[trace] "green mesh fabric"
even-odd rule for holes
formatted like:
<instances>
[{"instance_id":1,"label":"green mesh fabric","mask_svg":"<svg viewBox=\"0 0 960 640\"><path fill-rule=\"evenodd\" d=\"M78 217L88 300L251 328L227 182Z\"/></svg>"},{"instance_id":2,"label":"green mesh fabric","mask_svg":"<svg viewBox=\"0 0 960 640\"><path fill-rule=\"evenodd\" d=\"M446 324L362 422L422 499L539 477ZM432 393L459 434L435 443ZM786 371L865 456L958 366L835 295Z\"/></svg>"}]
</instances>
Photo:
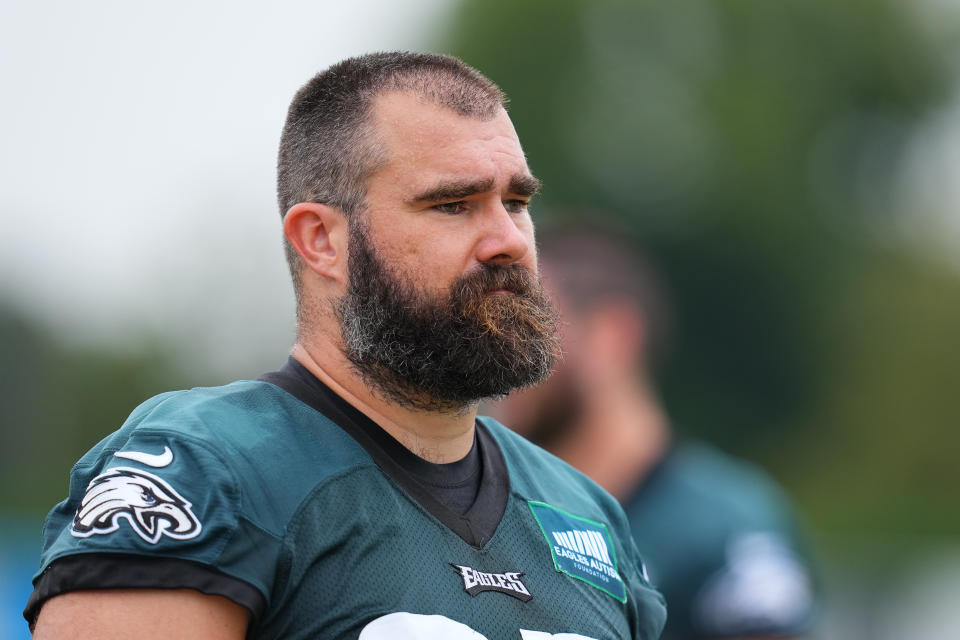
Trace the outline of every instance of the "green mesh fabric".
<instances>
[{"instance_id":1,"label":"green mesh fabric","mask_svg":"<svg viewBox=\"0 0 960 640\"><path fill-rule=\"evenodd\" d=\"M609 496L573 469L491 421L487 426L504 454L511 489L505 513L492 539L479 550L466 543L391 481L356 442L329 419L273 385L263 382L239 382L225 387L170 394L143 405L120 430L96 446L73 471L71 497L55 509L48 520L43 565L67 555L101 552L173 557L200 562L257 588L267 605L251 637L262 639L362 638L368 640L415 638L542 640L556 634L597 639L657 639L665 617L661 597L642 579L640 562L622 511ZM118 451L158 452L169 446L175 462L148 471L179 493L203 527L186 540L162 535L157 542L147 541L122 519L116 529L80 537L70 532L74 514L91 479L123 461L113 454ZM595 587L555 569L548 541L527 505L532 499L608 526L627 593L625 604ZM532 597L527 601L490 588L469 594L455 564L489 575L523 573L520 578Z\"/></svg>"}]
</instances>

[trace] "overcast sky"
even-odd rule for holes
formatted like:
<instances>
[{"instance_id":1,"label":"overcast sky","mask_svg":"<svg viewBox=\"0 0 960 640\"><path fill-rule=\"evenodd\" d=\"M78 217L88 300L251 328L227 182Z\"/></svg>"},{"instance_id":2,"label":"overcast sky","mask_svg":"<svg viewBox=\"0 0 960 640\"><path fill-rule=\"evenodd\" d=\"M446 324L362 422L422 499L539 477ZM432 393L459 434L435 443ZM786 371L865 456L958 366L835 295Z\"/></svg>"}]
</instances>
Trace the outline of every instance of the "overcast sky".
<instances>
[{"instance_id":1,"label":"overcast sky","mask_svg":"<svg viewBox=\"0 0 960 640\"><path fill-rule=\"evenodd\" d=\"M313 74L339 59L368 51L426 46L453 6L451 0L316 0L289 2L139 2L99 0L0 0L0 296L43 315L57 328L83 339L138 338L143 331L172 335L225 368L280 358L292 339L292 296L280 248L280 225L273 191L276 148L286 108L294 92Z\"/></svg>"},{"instance_id":2,"label":"overcast sky","mask_svg":"<svg viewBox=\"0 0 960 640\"><path fill-rule=\"evenodd\" d=\"M224 370L245 371L274 363L292 341L292 295L280 249L280 225L274 197L274 168L277 143L287 104L298 87L319 70L349 55L375 50L422 47L435 40L455 0L302 0L294 2L205 1L131 2L127 0L0 0L0 297L27 309L68 336L85 340L141 340L145 332L175 337L180 344ZM905 230L946 256L960 256L960 102L939 114L917 139L907 175L913 187L911 196L930 224L911 216ZM930 25L942 24L943 15L957 16L957 0L928 0Z\"/></svg>"}]
</instances>

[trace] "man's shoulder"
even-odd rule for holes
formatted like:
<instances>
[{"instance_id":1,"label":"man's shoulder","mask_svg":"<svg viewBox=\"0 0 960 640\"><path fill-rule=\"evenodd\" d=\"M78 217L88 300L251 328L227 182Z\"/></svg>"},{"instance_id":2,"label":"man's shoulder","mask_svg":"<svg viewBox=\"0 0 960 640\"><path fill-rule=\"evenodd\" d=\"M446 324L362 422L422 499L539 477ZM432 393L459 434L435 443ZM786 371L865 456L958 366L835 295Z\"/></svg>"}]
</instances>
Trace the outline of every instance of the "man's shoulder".
<instances>
[{"instance_id":1,"label":"man's shoulder","mask_svg":"<svg viewBox=\"0 0 960 640\"><path fill-rule=\"evenodd\" d=\"M193 420L203 420L214 428L226 419L241 419L245 421L254 421L283 410L284 405L291 404L292 397L268 382L250 380L239 380L224 385L192 388L165 392L150 398L134 409L127 422L141 422L160 418L170 420L166 428L177 429L183 423L188 423Z\"/></svg>"},{"instance_id":2,"label":"man's shoulder","mask_svg":"<svg viewBox=\"0 0 960 640\"><path fill-rule=\"evenodd\" d=\"M594 481L568 463L516 433L491 418L484 417L480 420L496 440L504 456L510 476L511 486L514 492L529 500L548 502L557 506L565 504L575 508L591 509L594 514L619 520L622 514L621 507L614 498Z\"/></svg>"},{"instance_id":3,"label":"man's shoulder","mask_svg":"<svg viewBox=\"0 0 960 640\"><path fill-rule=\"evenodd\" d=\"M486 416L482 416L478 419L494 438L506 457L508 464L512 463L511 474L523 473L529 471L536 471L540 473L567 478L572 482L595 486L595 483L568 463L505 426L494 419Z\"/></svg>"},{"instance_id":4,"label":"man's shoulder","mask_svg":"<svg viewBox=\"0 0 960 640\"><path fill-rule=\"evenodd\" d=\"M134 410L122 427L96 445L77 463L75 471L86 479L104 472L106 468L133 462L152 467L159 476L171 476L182 485L213 485L218 481L237 493L243 509L262 509L262 505L287 506L282 511L289 515L300 500L322 482L353 467L372 464L362 448L329 418L268 382L243 380L216 387L202 387L164 393L149 399Z\"/></svg>"},{"instance_id":5,"label":"man's shoulder","mask_svg":"<svg viewBox=\"0 0 960 640\"><path fill-rule=\"evenodd\" d=\"M625 505L639 548L650 560L652 578L668 599L672 611L667 633L672 637L691 635L717 636L792 635L809 627L815 604L810 561L806 545L786 495L772 477L757 466L704 443L693 441L676 445Z\"/></svg>"},{"instance_id":6,"label":"man's shoulder","mask_svg":"<svg viewBox=\"0 0 960 640\"><path fill-rule=\"evenodd\" d=\"M199 388L158 394L135 409L123 426L93 447L71 470L70 496L50 513L46 530L44 565L63 556L81 553L142 553L145 540L150 555L159 554L163 547L189 538L199 552L190 559L218 567L220 542L242 531L248 539L280 538L303 503L320 487L352 471L374 466L364 451L331 420L267 382L239 381L220 387Z\"/></svg>"},{"instance_id":7,"label":"man's shoulder","mask_svg":"<svg viewBox=\"0 0 960 640\"><path fill-rule=\"evenodd\" d=\"M774 479L757 465L730 455L706 443L689 441L677 445L647 479L634 497L627 501L628 512L643 508L644 504L669 510L675 514L680 511L695 513L709 513L714 524L727 527L778 528L786 525L792 518L788 498Z\"/></svg>"},{"instance_id":8,"label":"man's shoulder","mask_svg":"<svg viewBox=\"0 0 960 640\"><path fill-rule=\"evenodd\" d=\"M135 409L121 428L114 435L114 440L121 440L135 433L147 431L158 432L200 443L206 442L218 448L279 445L287 439L300 440L308 430L314 435L338 434L335 423L328 417L272 384L263 381L239 380L222 386L200 387L163 393L149 399Z\"/></svg>"}]
</instances>

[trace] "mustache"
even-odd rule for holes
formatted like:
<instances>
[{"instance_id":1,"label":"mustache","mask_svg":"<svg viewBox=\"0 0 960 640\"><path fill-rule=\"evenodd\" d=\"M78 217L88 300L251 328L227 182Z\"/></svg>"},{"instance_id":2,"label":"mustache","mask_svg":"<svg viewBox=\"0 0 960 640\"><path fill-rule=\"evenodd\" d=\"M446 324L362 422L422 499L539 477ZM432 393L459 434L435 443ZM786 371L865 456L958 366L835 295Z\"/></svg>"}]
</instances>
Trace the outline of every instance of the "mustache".
<instances>
[{"instance_id":1,"label":"mustache","mask_svg":"<svg viewBox=\"0 0 960 640\"><path fill-rule=\"evenodd\" d=\"M504 290L520 296L530 296L539 289L539 279L528 269L520 264L503 265L484 263L475 270L462 276L452 285L451 290L454 299L465 299L476 298L493 291Z\"/></svg>"}]
</instances>

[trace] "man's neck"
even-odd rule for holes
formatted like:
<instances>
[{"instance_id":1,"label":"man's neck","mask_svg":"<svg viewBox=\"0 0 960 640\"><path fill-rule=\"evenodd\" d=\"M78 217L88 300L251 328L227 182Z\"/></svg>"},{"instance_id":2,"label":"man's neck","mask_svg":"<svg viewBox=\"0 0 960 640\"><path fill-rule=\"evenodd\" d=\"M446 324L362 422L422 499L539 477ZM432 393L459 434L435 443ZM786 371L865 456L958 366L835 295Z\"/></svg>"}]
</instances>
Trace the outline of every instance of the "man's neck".
<instances>
[{"instance_id":1,"label":"man's neck","mask_svg":"<svg viewBox=\"0 0 960 640\"><path fill-rule=\"evenodd\" d=\"M473 446L477 407L473 406L464 411L453 413L423 411L402 406L373 391L357 374L338 346L323 340L309 343L298 341L290 354L330 389L368 417L414 454L432 463L450 463L464 458Z\"/></svg>"}]
</instances>

